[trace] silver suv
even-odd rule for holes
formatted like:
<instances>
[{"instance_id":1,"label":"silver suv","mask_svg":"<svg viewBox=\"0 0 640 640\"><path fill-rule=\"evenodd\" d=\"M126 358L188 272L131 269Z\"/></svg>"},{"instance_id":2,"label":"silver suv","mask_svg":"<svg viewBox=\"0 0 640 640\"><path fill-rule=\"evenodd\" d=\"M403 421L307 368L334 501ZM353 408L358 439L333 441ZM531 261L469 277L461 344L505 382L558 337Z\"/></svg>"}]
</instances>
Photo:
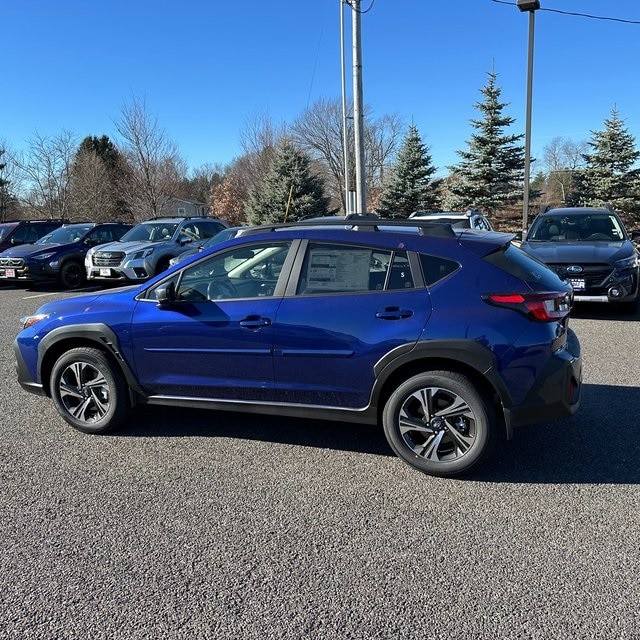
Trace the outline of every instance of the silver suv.
<instances>
[{"instance_id":1,"label":"silver suv","mask_svg":"<svg viewBox=\"0 0 640 640\"><path fill-rule=\"evenodd\" d=\"M469 209L465 212L437 212L417 211L408 216L412 219L428 220L449 223L455 228L465 228L490 231L493 230L492 226L486 216L480 211L476 209Z\"/></svg>"},{"instance_id":2,"label":"silver suv","mask_svg":"<svg viewBox=\"0 0 640 640\"><path fill-rule=\"evenodd\" d=\"M182 252L188 243L209 238L228 226L226 221L208 217L170 217L154 219L140 223L127 232L119 241L100 245L90 249L85 258L85 266L88 280L121 281L139 282L146 280L168 268L170 259Z\"/></svg>"}]
</instances>

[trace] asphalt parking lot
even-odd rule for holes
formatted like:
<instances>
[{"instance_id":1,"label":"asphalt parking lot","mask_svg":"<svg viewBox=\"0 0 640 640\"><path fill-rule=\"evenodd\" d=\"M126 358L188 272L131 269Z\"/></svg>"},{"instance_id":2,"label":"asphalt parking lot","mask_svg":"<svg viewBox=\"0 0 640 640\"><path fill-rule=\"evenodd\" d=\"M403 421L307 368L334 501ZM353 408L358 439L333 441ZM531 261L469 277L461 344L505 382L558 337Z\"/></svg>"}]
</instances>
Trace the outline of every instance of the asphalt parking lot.
<instances>
[{"instance_id":1,"label":"asphalt parking lot","mask_svg":"<svg viewBox=\"0 0 640 640\"><path fill-rule=\"evenodd\" d=\"M5 639L320 639L482 639L639 638L640 484L639 366L640 316L615 314L602 307L578 307L571 322L582 343L585 372L582 408L573 418L522 428L481 475L461 481L422 476L392 455L381 432L359 425L155 408L139 409L126 429L109 436L83 436L63 423L50 402L23 392L15 380L12 346L20 317L61 294L47 288L0 290L0 508L0 638Z\"/></svg>"}]
</instances>

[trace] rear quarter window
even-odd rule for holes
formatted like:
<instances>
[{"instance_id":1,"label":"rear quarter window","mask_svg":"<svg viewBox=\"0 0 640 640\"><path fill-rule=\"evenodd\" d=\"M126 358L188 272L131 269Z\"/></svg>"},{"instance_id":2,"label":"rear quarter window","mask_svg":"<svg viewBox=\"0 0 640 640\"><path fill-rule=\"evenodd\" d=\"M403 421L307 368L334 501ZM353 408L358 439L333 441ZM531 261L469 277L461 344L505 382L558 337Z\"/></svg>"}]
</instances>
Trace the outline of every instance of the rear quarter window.
<instances>
[{"instance_id":1,"label":"rear quarter window","mask_svg":"<svg viewBox=\"0 0 640 640\"><path fill-rule=\"evenodd\" d=\"M427 286L431 286L457 270L460 266L457 262L440 257L426 254L419 254L420 262L423 274L424 281Z\"/></svg>"},{"instance_id":2,"label":"rear quarter window","mask_svg":"<svg viewBox=\"0 0 640 640\"><path fill-rule=\"evenodd\" d=\"M484 257L486 261L515 277L527 283L551 289L556 289L561 281L557 275L543 263L526 253L521 249L512 244L509 244L499 250L492 253Z\"/></svg>"}]
</instances>

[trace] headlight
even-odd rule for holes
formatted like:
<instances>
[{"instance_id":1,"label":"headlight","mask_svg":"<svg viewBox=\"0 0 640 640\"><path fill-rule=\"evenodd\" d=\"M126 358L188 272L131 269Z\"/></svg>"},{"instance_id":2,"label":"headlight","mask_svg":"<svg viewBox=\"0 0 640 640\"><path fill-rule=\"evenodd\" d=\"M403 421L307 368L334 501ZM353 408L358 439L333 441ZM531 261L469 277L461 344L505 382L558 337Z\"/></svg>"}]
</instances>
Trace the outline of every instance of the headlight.
<instances>
[{"instance_id":1,"label":"headlight","mask_svg":"<svg viewBox=\"0 0 640 640\"><path fill-rule=\"evenodd\" d=\"M638 255L634 254L628 257L618 260L614 263L614 267L621 269L630 268L634 268L638 266L639 262Z\"/></svg>"},{"instance_id":2,"label":"headlight","mask_svg":"<svg viewBox=\"0 0 640 640\"><path fill-rule=\"evenodd\" d=\"M133 259L142 259L149 256L153 253L154 248L149 248L135 253L133 257Z\"/></svg>"},{"instance_id":3,"label":"headlight","mask_svg":"<svg viewBox=\"0 0 640 640\"><path fill-rule=\"evenodd\" d=\"M49 317L49 314L34 314L36 315L27 316L20 318L20 323L23 330Z\"/></svg>"},{"instance_id":4,"label":"headlight","mask_svg":"<svg viewBox=\"0 0 640 640\"><path fill-rule=\"evenodd\" d=\"M47 260L53 256L54 256L56 252L49 252L43 254L37 255L33 257L34 260L43 261Z\"/></svg>"}]
</instances>

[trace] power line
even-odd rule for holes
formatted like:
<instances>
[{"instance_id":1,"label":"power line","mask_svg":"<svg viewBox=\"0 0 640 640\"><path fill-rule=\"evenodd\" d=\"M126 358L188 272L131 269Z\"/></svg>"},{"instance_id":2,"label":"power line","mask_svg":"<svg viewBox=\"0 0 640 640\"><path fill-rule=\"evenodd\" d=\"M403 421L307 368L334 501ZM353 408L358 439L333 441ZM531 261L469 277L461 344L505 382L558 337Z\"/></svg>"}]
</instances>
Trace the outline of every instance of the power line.
<instances>
[{"instance_id":1,"label":"power line","mask_svg":"<svg viewBox=\"0 0 640 640\"><path fill-rule=\"evenodd\" d=\"M375 0L371 0L371 2L368 8L364 10L358 10L356 11L360 14L365 14L369 12L373 7L375 3ZM343 0L351 9L355 11L355 9L353 5L352 4L352 0Z\"/></svg>"},{"instance_id":2,"label":"power line","mask_svg":"<svg viewBox=\"0 0 640 640\"><path fill-rule=\"evenodd\" d=\"M573 12L550 8L544 7L540 7L537 11L544 11L566 15L581 17L592 19L639 25L640 21L638 20L632 20L606 16L597 16L595 15L577 12ZM515 3L504 0L492 0L492 2L513 6L516 6Z\"/></svg>"}]
</instances>

